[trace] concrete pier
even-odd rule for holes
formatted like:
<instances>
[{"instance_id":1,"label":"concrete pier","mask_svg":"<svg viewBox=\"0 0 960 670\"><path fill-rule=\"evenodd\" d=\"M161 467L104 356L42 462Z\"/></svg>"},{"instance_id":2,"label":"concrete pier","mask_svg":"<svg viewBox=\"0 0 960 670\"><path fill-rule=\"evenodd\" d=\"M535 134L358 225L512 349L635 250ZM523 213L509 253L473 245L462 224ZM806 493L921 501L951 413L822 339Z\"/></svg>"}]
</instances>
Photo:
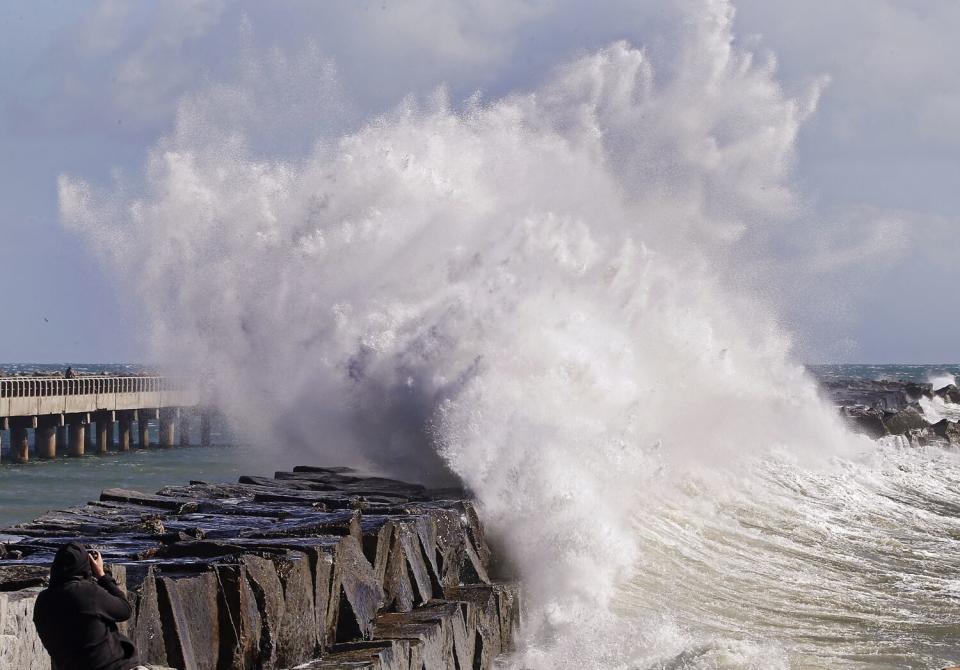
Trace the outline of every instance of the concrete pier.
<instances>
[{"instance_id":1,"label":"concrete pier","mask_svg":"<svg viewBox=\"0 0 960 670\"><path fill-rule=\"evenodd\" d=\"M57 425L49 421L42 422L35 431L35 448L38 458L45 459L52 459L56 457L57 447Z\"/></svg>"},{"instance_id":2,"label":"concrete pier","mask_svg":"<svg viewBox=\"0 0 960 670\"><path fill-rule=\"evenodd\" d=\"M114 423L113 418L114 412L102 412L97 414L94 418L96 426L96 443L97 453L102 455L108 453L112 447Z\"/></svg>"},{"instance_id":3,"label":"concrete pier","mask_svg":"<svg viewBox=\"0 0 960 670\"><path fill-rule=\"evenodd\" d=\"M79 457L85 455L86 443L86 424L77 421L69 425L69 433L68 454L72 457Z\"/></svg>"},{"instance_id":4,"label":"concrete pier","mask_svg":"<svg viewBox=\"0 0 960 670\"><path fill-rule=\"evenodd\" d=\"M57 425L56 432L56 453L62 456L67 454L68 448L68 428L66 424Z\"/></svg>"},{"instance_id":5,"label":"concrete pier","mask_svg":"<svg viewBox=\"0 0 960 670\"><path fill-rule=\"evenodd\" d=\"M180 410L177 430L179 434L179 442L180 446L189 446L190 442L190 425L189 412L186 410Z\"/></svg>"},{"instance_id":6,"label":"concrete pier","mask_svg":"<svg viewBox=\"0 0 960 670\"><path fill-rule=\"evenodd\" d=\"M131 430L132 418L130 412L120 412L118 415L118 445L117 447L120 452L129 452L131 448Z\"/></svg>"},{"instance_id":7,"label":"concrete pier","mask_svg":"<svg viewBox=\"0 0 960 670\"><path fill-rule=\"evenodd\" d=\"M30 430L34 430L33 451L36 458L51 459L59 455L81 456L90 453L105 454L114 449L124 452L134 447L133 422L137 424L136 445L142 449L150 446L150 423L158 420L159 444L165 447L190 444L189 415L200 405L199 396L184 380L149 376L103 376L65 378L57 376L34 376L0 377L0 433L9 432L10 461L27 462L30 457ZM201 430L204 445L210 442L210 422L205 409ZM7 435L0 434L0 442L6 442Z\"/></svg>"},{"instance_id":8,"label":"concrete pier","mask_svg":"<svg viewBox=\"0 0 960 670\"><path fill-rule=\"evenodd\" d=\"M175 443L175 430L177 410L165 410L160 413L159 426L159 437L160 445L165 448L172 448Z\"/></svg>"},{"instance_id":9,"label":"concrete pier","mask_svg":"<svg viewBox=\"0 0 960 670\"><path fill-rule=\"evenodd\" d=\"M29 424L23 420L17 420L10 423L11 444L10 448L11 456L11 460L15 463L26 463L29 459L29 437L28 430Z\"/></svg>"},{"instance_id":10,"label":"concrete pier","mask_svg":"<svg viewBox=\"0 0 960 670\"><path fill-rule=\"evenodd\" d=\"M149 420L146 414L139 414L137 422L137 432L138 436L137 441L137 447L141 449L149 448L150 444L149 425Z\"/></svg>"},{"instance_id":11,"label":"concrete pier","mask_svg":"<svg viewBox=\"0 0 960 670\"><path fill-rule=\"evenodd\" d=\"M210 410L204 409L200 415L201 446L210 446L211 429Z\"/></svg>"}]
</instances>

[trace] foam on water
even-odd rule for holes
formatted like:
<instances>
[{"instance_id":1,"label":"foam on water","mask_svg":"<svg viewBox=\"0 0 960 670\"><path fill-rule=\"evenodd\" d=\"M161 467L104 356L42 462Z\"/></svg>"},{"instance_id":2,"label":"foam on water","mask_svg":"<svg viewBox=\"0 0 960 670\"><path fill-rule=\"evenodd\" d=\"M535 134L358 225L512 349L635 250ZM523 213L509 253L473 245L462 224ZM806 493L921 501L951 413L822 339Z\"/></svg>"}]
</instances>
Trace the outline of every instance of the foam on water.
<instances>
[{"instance_id":1,"label":"foam on water","mask_svg":"<svg viewBox=\"0 0 960 670\"><path fill-rule=\"evenodd\" d=\"M202 374L234 423L263 444L295 445L313 462L356 462L427 482L457 476L475 492L495 537L525 582L529 618L516 664L526 668L787 667L800 643L789 622L830 612L818 590L846 588L833 580L833 559L815 560L835 532L852 545L871 525L853 523L886 495L837 462L865 446L842 429L835 411L824 406L766 305L728 289L722 269L750 262L753 250L740 244L746 232L790 215L797 206L788 178L796 135L817 94L789 97L777 84L772 66L733 46L729 4L712 0L692 10L685 41L662 79L642 50L620 42L561 67L540 89L494 101L452 106L441 91L427 103L408 100L393 112L344 134L317 132L305 157L270 155L255 114L246 119L224 88L185 102L177 129L151 151L142 183L101 190L70 176L60 180L64 222L82 230L145 304L157 360ZM783 583L796 575L804 581L814 614ZM318 109L324 114L337 87L327 68ZM776 606L788 609L780 629L758 613ZM882 463L862 476L881 477Z\"/></svg>"}]
</instances>

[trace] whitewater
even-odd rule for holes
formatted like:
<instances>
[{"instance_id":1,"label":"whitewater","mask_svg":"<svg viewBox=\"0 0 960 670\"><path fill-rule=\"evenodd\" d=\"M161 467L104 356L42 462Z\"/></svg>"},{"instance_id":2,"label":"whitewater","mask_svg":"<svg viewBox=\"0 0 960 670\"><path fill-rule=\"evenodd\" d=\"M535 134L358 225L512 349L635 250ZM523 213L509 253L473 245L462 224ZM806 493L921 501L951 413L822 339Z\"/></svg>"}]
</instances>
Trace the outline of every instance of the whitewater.
<instances>
[{"instance_id":1,"label":"whitewater","mask_svg":"<svg viewBox=\"0 0 960 670\"><path fill-rule=\"evenodd\" d=\"M655 64L641 46L618 42L559 66L540 87L493 100L452 101L441 88L430 100L406 99L384 116L349 124L334 64L325 63L302 79L260 66L237 84L218 84L181 102L176 128L153 147L142 173L102 187L63 175L58 190L63 221L86 237L144 309L151 352L173 372L199 375L233 424L267 450L299 451L300 460L361 466L426 483L464 482L480 504L495 542L525 586L524 644L510 663L517 668L928 668L956 659L957 537L958 462L949 452L880 446L848 433L795 356L772 292L755 289L778 280L763 257L764 231L795 219L803 205L790 179L798 133L815 108L823 81L790 95L778 84L774 59L762 59L736 45L728 2L692 3L683 42L670 64ZM313 109L298 151L288 152L292 128L270 117L274 78L310 87Z\"/></svg>"}]
</instances>

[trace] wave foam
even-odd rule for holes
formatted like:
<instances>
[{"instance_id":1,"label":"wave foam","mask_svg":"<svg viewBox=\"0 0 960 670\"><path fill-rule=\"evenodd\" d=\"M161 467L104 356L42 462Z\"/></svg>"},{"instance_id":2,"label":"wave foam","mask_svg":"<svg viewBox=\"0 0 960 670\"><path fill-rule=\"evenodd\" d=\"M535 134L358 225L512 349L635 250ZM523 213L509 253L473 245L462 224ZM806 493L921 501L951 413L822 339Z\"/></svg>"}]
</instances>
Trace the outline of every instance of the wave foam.
<instances>
[{"instance_id":1,"label":"wave foam","mask_svg":"<svg viewBox=\"0 0 960 670\"><path fill-rule=\"evenodd\" d=\"M620 41L562 68L538 90L454 109L441 92L424 106L412 101L348 134L317 135L314 150L298 160L264 154L256 114L245 120L222 91L186 103L177 131L154 147L141 186L100 191L77 179L60 178L62 218L89 236L145 304L153 350L162 362L203 374L234 421L264 443L302 449L317 461L356 462L434 482L454 474L474 491L494 532L525 580L529 604L528 643L517 661L526 668L633 667L637 658L666 667L715 667L731 654L744 657L741 667L760 667L750 649L699 648L676 627L616 609L621 586L643 561L634 523L653 502L672 496L687 471L736 470L740 461L777 450L795 459L836 454L852 444L834 412L821 405L813 381L789 358L790 343L762 303L722 288L719 269L749 261L751 250L739 247L745 231L792 213L796 203L788 179L796 135L816 96L788 98L775 81L772 62L760 63L733 45L729 4L712 0L694 12L672 76L660 80L644 52Z\"/></svg>"}]
</instances>

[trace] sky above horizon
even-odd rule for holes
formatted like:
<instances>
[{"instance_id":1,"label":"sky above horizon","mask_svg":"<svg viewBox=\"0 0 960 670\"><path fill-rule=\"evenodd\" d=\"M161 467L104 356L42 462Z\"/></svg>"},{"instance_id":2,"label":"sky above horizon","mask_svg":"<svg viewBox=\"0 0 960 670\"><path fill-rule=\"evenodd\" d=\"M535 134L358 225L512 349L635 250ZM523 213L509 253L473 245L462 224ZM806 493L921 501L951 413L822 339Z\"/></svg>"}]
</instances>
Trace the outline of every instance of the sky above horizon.
<instances>
[{"instance_id":1,"label":"sky above horizon","mask_svg":"<svg viewBox=\"0 0 960 670\"><path fill-rule=\"evenodd\" d=\"M110 0L38 0L0 3L0 230L3 253L0 281L7 289L0 343L0 359L11 362L128 361L145 357L141 311L133 294L117 284L86 241L58 221L57 178L66 173L99 185L140 169L151 147L173 129L179 104L195 93L242 76L237 67L253 54L292 63L284 72L321 61L334 63L350 106L342 118L367 120L395 107L407 95L426 96L443 84L454 101L464 101L479 90L486 99L535 88L558 64L622 38L647 50L663 69L670 70L674 34L683 27L683 14L665 2L616 0L603 5L559 0L445 2L440 0L281 2L175 0L163 3L127 3ZM735 3L737 41L761 57L775 56L779 81L788 93L823 83L818 109L800 131L792 180L802 202L792 237L784 237L777 260L784 274L797 273L796 290L781 297L783 318L795 335L799 356L813 362L946 362L959 360L955 340L960 318L953 287L960 278L956 238L960 206L960 84L955 64L960 56L960 4L950 0L807 0L740 0ZM292 150L307 137L275 135ZM691 6L720 0L691 0L674 4ZM311 123L351 123L330 118Z\"/></svg>"}]
</instances>

